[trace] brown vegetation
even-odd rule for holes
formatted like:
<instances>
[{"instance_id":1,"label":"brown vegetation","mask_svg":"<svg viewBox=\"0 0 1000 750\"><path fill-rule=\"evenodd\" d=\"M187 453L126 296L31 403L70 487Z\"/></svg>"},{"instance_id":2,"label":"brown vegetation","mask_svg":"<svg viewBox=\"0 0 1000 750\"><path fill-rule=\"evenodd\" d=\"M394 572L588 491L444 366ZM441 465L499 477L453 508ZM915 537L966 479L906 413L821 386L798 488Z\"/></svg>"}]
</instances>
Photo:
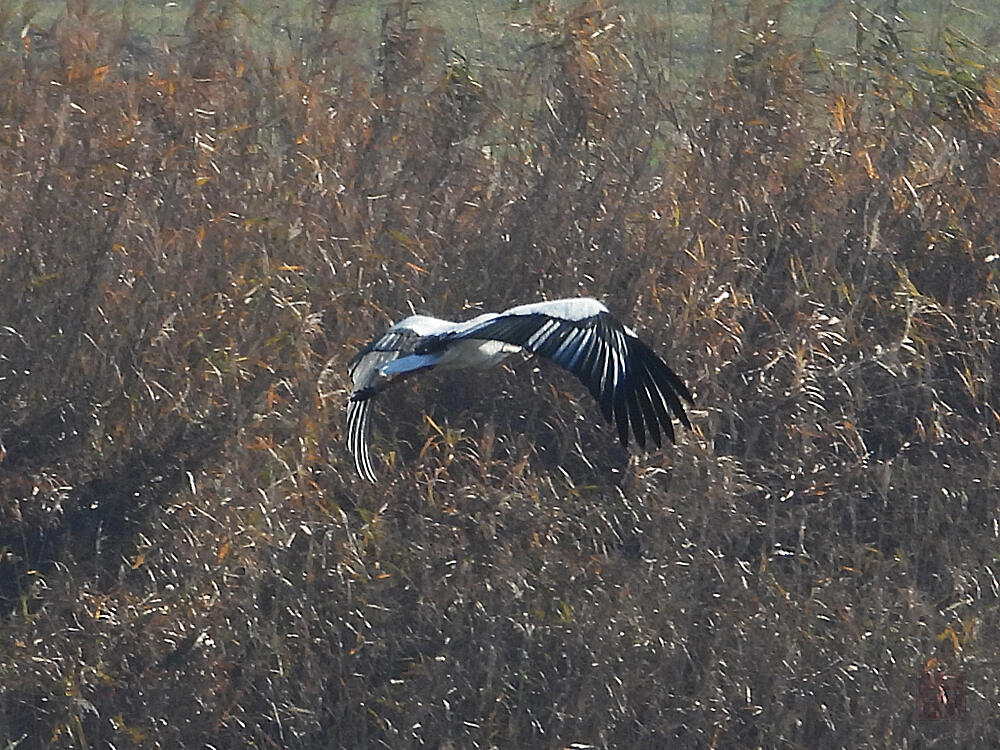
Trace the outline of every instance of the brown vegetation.
<instances>
[{"instance_id":1,"label":"brown vegetation","mask_svg":"<svg viewBox=\"0 0 1000 750\"><path fill-rule=\"evenodd\" d=\"M0 739L4 747L729 747L998 746L997 711L1000 341L1000 102L994 77L953 50L936 56L896 46L891 28L858 34L858 67L848 76L800 54L776 25L752 18L741 51L701 97L676 98L617 13L589 4L561 14L536 8L522 30L530 44L517 70L489 70L441 50L442 40L402 3L387 14L375 73L347 63L332 24L319 22L300 59L263 56L232 30L235 5L195 3L184 44L158 49L82 2L67 4L72 18L39 41L27 32L3 59L0 111ZM378 487L359 482L342 445L347 360L365 339L413 307L443 316L583 292L604 299L664 354L696 392L695 425L677 448L629 459L579 384L534 361L492 378L433 377L401 386L374 425L375 451L389 462ZM965 671L970 713L959 724L916 723L912 693L923 670Z\"/></svg>"}]
</instances>

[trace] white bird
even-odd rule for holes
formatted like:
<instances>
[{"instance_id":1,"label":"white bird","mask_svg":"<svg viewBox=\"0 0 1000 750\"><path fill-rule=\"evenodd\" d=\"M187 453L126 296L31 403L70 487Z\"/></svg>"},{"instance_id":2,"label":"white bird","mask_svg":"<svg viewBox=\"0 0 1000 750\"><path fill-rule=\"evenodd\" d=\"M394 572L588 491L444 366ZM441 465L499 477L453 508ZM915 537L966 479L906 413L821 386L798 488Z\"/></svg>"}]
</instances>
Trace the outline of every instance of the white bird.
<instances>
[{"instance_id":1,"label":"white bird","mask_svg":"<svg viewBox=\"0 0 1000 750\"><path fill-rule=\"evenodd\" d=\"M362 348L348 364L353 386L347 413L347 447L353 455L359 475L375 483L376 479L367 445L373 398L402 377L433 368L482 368L497 364L512 354L523 351L547 357L578 377L599 403L607 422L615 421L622 445L627 447L630 427L640 447L644 447L647 430L657 447L661 446L661 431L674 441L671 413L690 429L690 424L680 399L692 403L691 395L679 377L630 329L617 320L603 303L591 298L573 298L522 305L498 313L486 313L461 324L417 314L400 321Z\"/></svg>"}]
</instances>

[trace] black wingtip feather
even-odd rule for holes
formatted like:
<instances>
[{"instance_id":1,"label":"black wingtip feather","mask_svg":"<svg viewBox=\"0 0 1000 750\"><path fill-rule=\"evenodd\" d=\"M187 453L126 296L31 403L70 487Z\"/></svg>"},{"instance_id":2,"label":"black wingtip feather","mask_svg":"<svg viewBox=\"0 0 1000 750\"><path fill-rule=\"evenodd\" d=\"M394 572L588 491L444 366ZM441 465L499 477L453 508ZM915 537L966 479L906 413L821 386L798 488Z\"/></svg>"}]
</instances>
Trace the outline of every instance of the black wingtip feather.
<instances>
[{"instance_id":1,"label":"black wingtip feather","mask_svg":"<svg viewBox=\"0 0 1000 750\"><path fill-rule=\"evenodd\" d=\"M377 481L368 446L368 437L371 409L373 402L371 398L361 400L353 400L349 402L347 420L348 433L347 438L348 450L353 455L357 472L364 479L373 483Z\"/></svg>"},{"instance_id":2,"label":"black wingtip feather","mask_svg":"<svg viewBox=\"0 0 1000 750\"><path fill-rule=\"evenodd\" d=\"M628 447L629 430L628 421L628 410L625 390L619 381L619 387L611 389L614 407L614 415L620 441L624 447Z\"/></svg>"},{"instance_id":3,"label":"black wingtip feather","mask_svg":"<svg viewBox=\"0 0 1000 750\"><path fill-rule=\"evenodd\" d=\"M638 401L638 389L640 384L637 378L630 374L626 386L626 397L628 406L628 410L633 434L639 447L644 449L646 441L643 416Z\"/></svg>"},{"instance_id":4,"label":"black wingtip feather","mask_svg":"<svg viewBox=\"0 0 1000 750\"><path fill-rule=\"evenodd\" d=\"M693 399L681 380L653 351L648 349L644 358L653 379L662 393L675 417L679 419L686 428L691 429L691 425L685 411L678 394L690 403L693 403Z\"/></svg>"},{"instance_id":5,"label":"black wingtip feather","mask_svg":"<svg viewBox=\"0 0 1000 750\"><path fill-rule=\"evenodd\" d=\"M642 407L646 425L653 443L658 448L662 448L659 424L659 417L654 405L654 397L650 390L650 384L648 381L648 371L644 371L640 381L642 386L638 395L640 406Z\"/></svg>"}]
</instances>

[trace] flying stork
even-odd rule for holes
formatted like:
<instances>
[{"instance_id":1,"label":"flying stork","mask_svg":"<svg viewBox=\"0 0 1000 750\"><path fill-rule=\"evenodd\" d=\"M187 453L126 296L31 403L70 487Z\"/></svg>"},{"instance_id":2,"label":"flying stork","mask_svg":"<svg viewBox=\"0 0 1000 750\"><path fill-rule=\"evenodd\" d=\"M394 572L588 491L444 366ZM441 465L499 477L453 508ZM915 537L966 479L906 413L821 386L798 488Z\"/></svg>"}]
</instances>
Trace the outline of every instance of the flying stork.
<instances>
[{"instance_id":1,"label":"flying stork","mask_svg":"<svg viewBox=\"0 0 1000 750\"><path fill-rule=\"evenodd\" d=\"M644 447L647 431L658 448L661 444L661 432L675 440L671 413L687 427L691 426L680 399L692 404L692 397L681 379L629 328L616 319L604 304L592 298L572 298L520 305L499 313L486 313L461 324L418 314L401 320L361 349L348 364L353 386L347 413L347 447L354 457L359 475L374 483L376 479L367 443L374 397L401 378L430 369L483 368L498 364L510 355L522 351L549 358L579 378L597 400L606 421L615 423L622 444L627 448L630 429L640 447Z\"/></svg>"}]
</instances>

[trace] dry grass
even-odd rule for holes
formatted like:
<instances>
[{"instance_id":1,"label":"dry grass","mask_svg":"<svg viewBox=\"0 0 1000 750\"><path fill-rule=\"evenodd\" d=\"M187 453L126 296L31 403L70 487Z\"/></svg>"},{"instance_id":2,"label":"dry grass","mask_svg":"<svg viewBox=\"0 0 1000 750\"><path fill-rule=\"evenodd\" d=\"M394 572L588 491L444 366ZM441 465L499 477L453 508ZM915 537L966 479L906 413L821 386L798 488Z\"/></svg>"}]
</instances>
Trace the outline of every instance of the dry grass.
<instances>
[{"instance_id":1,"label":"dry grass","mask_svg":"<svg viewBox=\"0 0 1000 750\"><path fill-rule=\"evenodd\" d=\"M494 71L468 63L402 4L386 13L377 71L325 63L339 39L320 25L300 60L261 55L240 35L233 4L195 3L183 44L130 57L128 31L82 2L68 4L74 20L53 30L44 49L4 49L0 103L0 744L6 747L635 747L996 746L998 547L1000 104L994 75L957 53L887 52L888 32L858 36L861 69L810 68L779 26L751 21L740 53L700 98L677 102L616 12L585 4L568 13L535 10L524 30L530 50L516 71ZM491 378L432 378L401 387L389 417L376 417L375 448L390 464L375 488L358 480L342 445L347 359L373 333L413 307L442 315L582 292L603 298L661 350L696 391L695 427L677 448L629 460L581 387L543 363ZM970 716L954 726L914 722L915 675L941 669L966 671Z\"/></svg>"}]
</instances>

